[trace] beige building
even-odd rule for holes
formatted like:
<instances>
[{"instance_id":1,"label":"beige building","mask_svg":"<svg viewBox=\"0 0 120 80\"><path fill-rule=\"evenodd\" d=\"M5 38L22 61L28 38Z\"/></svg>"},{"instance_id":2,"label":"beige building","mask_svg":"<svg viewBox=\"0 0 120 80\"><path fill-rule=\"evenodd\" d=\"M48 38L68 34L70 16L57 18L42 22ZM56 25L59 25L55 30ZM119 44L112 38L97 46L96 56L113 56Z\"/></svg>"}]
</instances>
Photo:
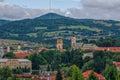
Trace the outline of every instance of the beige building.
<instances>
[{"instance_id":1,"label":"beige building","mask_svg":"<svg viewBox=\"0 0 120 80\"><path fill-rule=\"evenodd\" d=\"M76 37L74 35L71 39L71 48L75 49L77 47L76 44Z\"/></svg>"},{"instance_id":2,"label":"beige building","mask_svg":"<svg viewBox=\"0 0 120 80\"><path fill-rule=\"evenodd\" d=\"M0 68L7 66L11 68L12 69L19 68L17 67L26 68L24 67L29 68L30 68L31 71L32 67L32 64L30 60L24 59L0 59Z\"/></svg>"}]
</instances>

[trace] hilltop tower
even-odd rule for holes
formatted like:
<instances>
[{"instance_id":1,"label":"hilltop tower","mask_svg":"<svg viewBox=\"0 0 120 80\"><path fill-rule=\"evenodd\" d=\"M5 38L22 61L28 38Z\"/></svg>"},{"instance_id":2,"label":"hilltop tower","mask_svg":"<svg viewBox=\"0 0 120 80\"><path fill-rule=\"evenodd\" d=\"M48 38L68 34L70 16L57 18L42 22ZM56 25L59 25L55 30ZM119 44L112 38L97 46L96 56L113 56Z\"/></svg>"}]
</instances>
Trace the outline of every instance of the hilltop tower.
<instances>
[{"instance_id":1,"label":"hilltop tower","mask_svg":"<svg viewBox=\"0 0 120 80\"><path fill-rule=\"evenodd\" d=\"M57 50L61 50L59 51L63 50L63 40L62 39L58 39L57 42L57 46L56 44Z\"/></svg>"},{"instance_id":2,"label":"hilltop tower","mask_svg":"<svg viewBox=\"0 0 120 80\"><path fill-rule=\"evenodd\" d=\"M76 47L76 37L74 35L71 39L71 48L75 49Z\"/></svg>"}]
</instances>

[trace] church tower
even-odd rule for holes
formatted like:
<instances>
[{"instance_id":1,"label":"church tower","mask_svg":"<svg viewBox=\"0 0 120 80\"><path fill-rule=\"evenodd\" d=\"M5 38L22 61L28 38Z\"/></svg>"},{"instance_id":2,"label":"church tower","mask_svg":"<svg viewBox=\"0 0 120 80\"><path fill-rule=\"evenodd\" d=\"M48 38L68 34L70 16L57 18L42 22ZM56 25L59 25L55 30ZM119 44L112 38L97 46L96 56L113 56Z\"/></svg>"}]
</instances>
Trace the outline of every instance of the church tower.
<instances>
[{"instance_id":1,"label":"church tower","mask_svg":"<svg viewBox=\"0 0 120 80\"><path fill-rule=\"evenodd\" d=\"M8 45L7 49L7 53L10 52L10 47Z\"/></svg>"},{"instance_id":2,"label":"church tower","mask_svg":"<svg viewBox=\"0 0 120 80\"><path fill-rule=\"evenodd\" d=\"M21 52L21 46L19 44L17 50L19 52Z\"/></svg>"},{"instance_id":3,"label":"church tower","mask_svg":"<svg viewBox=\"0 0 120 80\"><path fill-rule=\"evenodd\" d=\"M57 42L57 46L56 44L57 50L61 50L59 51L63 50L63 40L62 39L58 39Z\"/></svg>"},{"instance_id":4,"label":"church tower","mask_svg":"<svg viewBox=\"0 0 120 80\"><path fill-rule=\"evenodd\" d=\"M76 37L74 35L71 39L71 48L75 49L76 47Z\"/></svg>"}]
</instances>

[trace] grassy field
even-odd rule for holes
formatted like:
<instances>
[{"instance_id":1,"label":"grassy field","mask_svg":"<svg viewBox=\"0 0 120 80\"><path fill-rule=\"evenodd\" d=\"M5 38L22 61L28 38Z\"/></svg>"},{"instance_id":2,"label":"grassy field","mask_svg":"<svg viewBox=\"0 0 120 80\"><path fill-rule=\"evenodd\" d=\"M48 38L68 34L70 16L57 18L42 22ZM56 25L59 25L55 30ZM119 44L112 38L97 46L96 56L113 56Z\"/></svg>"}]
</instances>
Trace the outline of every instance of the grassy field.
<instances>
[{"instance_id":1,"label":"grassy field","mask_svg":"<svg viewBox=\"0 0 120 80\"><path fill-rule=\"evenodd\" d=\"M120 23L116 23L115 26L120 26Z\"/></svg>"},{"instance_id":2,"label":"grassy field","mask_svg":"<svg viewBox=\"0 0 120 80\"><path fill-rule=\"evenodd\" d=\"M24 41L15 40L5 39L0 39L1 42L12 43L24 43Z\"/></svg>"},{"instance_id":3,"label":"grassy field","mask_svg":"<svg viewBox=\"0 0 120 80\"><path fill-rule=\"evenodd\" d=\"M48 28L46 27L35 27L36 30L46 30Z\"/></svg>"},{"instance_id":4,"label":"grassy field","mask_svg":"<svg viewBox=\"0 0 120 80\"><path fill-rule=\"evenodd\" d=\"M68 26L70 27L66 26L60 26L59 29L67 29L65 28L72 29L84 29L92 31L98 31L100 29L95 28L91 28L88 26Z\"/></svg>"},{"instance_id":5,"label":"grassy field","mask_svg":"<svg viewBox=\"0 0 120 80\"><path fill-rule=\"evenodd\" d=\"M72 32L77 33L79 32L75 31L70 31L62 30L58 30L60 31L49 32L45 32L43 36L50 36L48 37L58 35L62 35L66 33L71 35L72 34L74 33Z\"/></svg>"},{"instance_id":6,"label":"grassy field","mask_svg":"<svg viewBox=\"0 0 120 80\"><path fill-rule=\"evenodd\" d=\"M15 34L9 33L10 36L18 37L19 34Z\"/></svg>"},{"instance_id":7,"label":"grassy field","mask_svg":"<svg viewBox=\"0 0 120 80\"><path fill-rule=\"evenodd\" d=\"M111 27L112 25L113 24L102 21L94 21L93 23L97 24L101 24L108 27Z\"/></svg>"},{"instance_id":8,"label":"grassy field","mask_svg":"<svg viewBox=\"0 0 120 80\"><path fill-rule=\"evenodd\" d=\"M31 33L27 34L27 36L33 37L37 37L37 33Z\"/></svg>"}]
</instances>

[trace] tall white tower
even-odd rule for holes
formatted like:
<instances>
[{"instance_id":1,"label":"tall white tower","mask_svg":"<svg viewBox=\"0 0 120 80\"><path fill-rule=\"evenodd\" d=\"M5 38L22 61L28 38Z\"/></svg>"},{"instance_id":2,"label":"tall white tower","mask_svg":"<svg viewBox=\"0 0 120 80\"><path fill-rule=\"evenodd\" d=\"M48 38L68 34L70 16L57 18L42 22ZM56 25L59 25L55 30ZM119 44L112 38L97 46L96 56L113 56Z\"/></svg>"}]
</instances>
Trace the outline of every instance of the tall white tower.
<instances>
[{"instance_id":1,"label":"tall white tower","mask_svg":"<svg viewBox=\"0 0 120 80\"><path fill-rule=\"evenodd\" d=\"M71 39L71 48L75 49L76 47L76 37L74 35Z\"/></svg>"}]
</instances>

